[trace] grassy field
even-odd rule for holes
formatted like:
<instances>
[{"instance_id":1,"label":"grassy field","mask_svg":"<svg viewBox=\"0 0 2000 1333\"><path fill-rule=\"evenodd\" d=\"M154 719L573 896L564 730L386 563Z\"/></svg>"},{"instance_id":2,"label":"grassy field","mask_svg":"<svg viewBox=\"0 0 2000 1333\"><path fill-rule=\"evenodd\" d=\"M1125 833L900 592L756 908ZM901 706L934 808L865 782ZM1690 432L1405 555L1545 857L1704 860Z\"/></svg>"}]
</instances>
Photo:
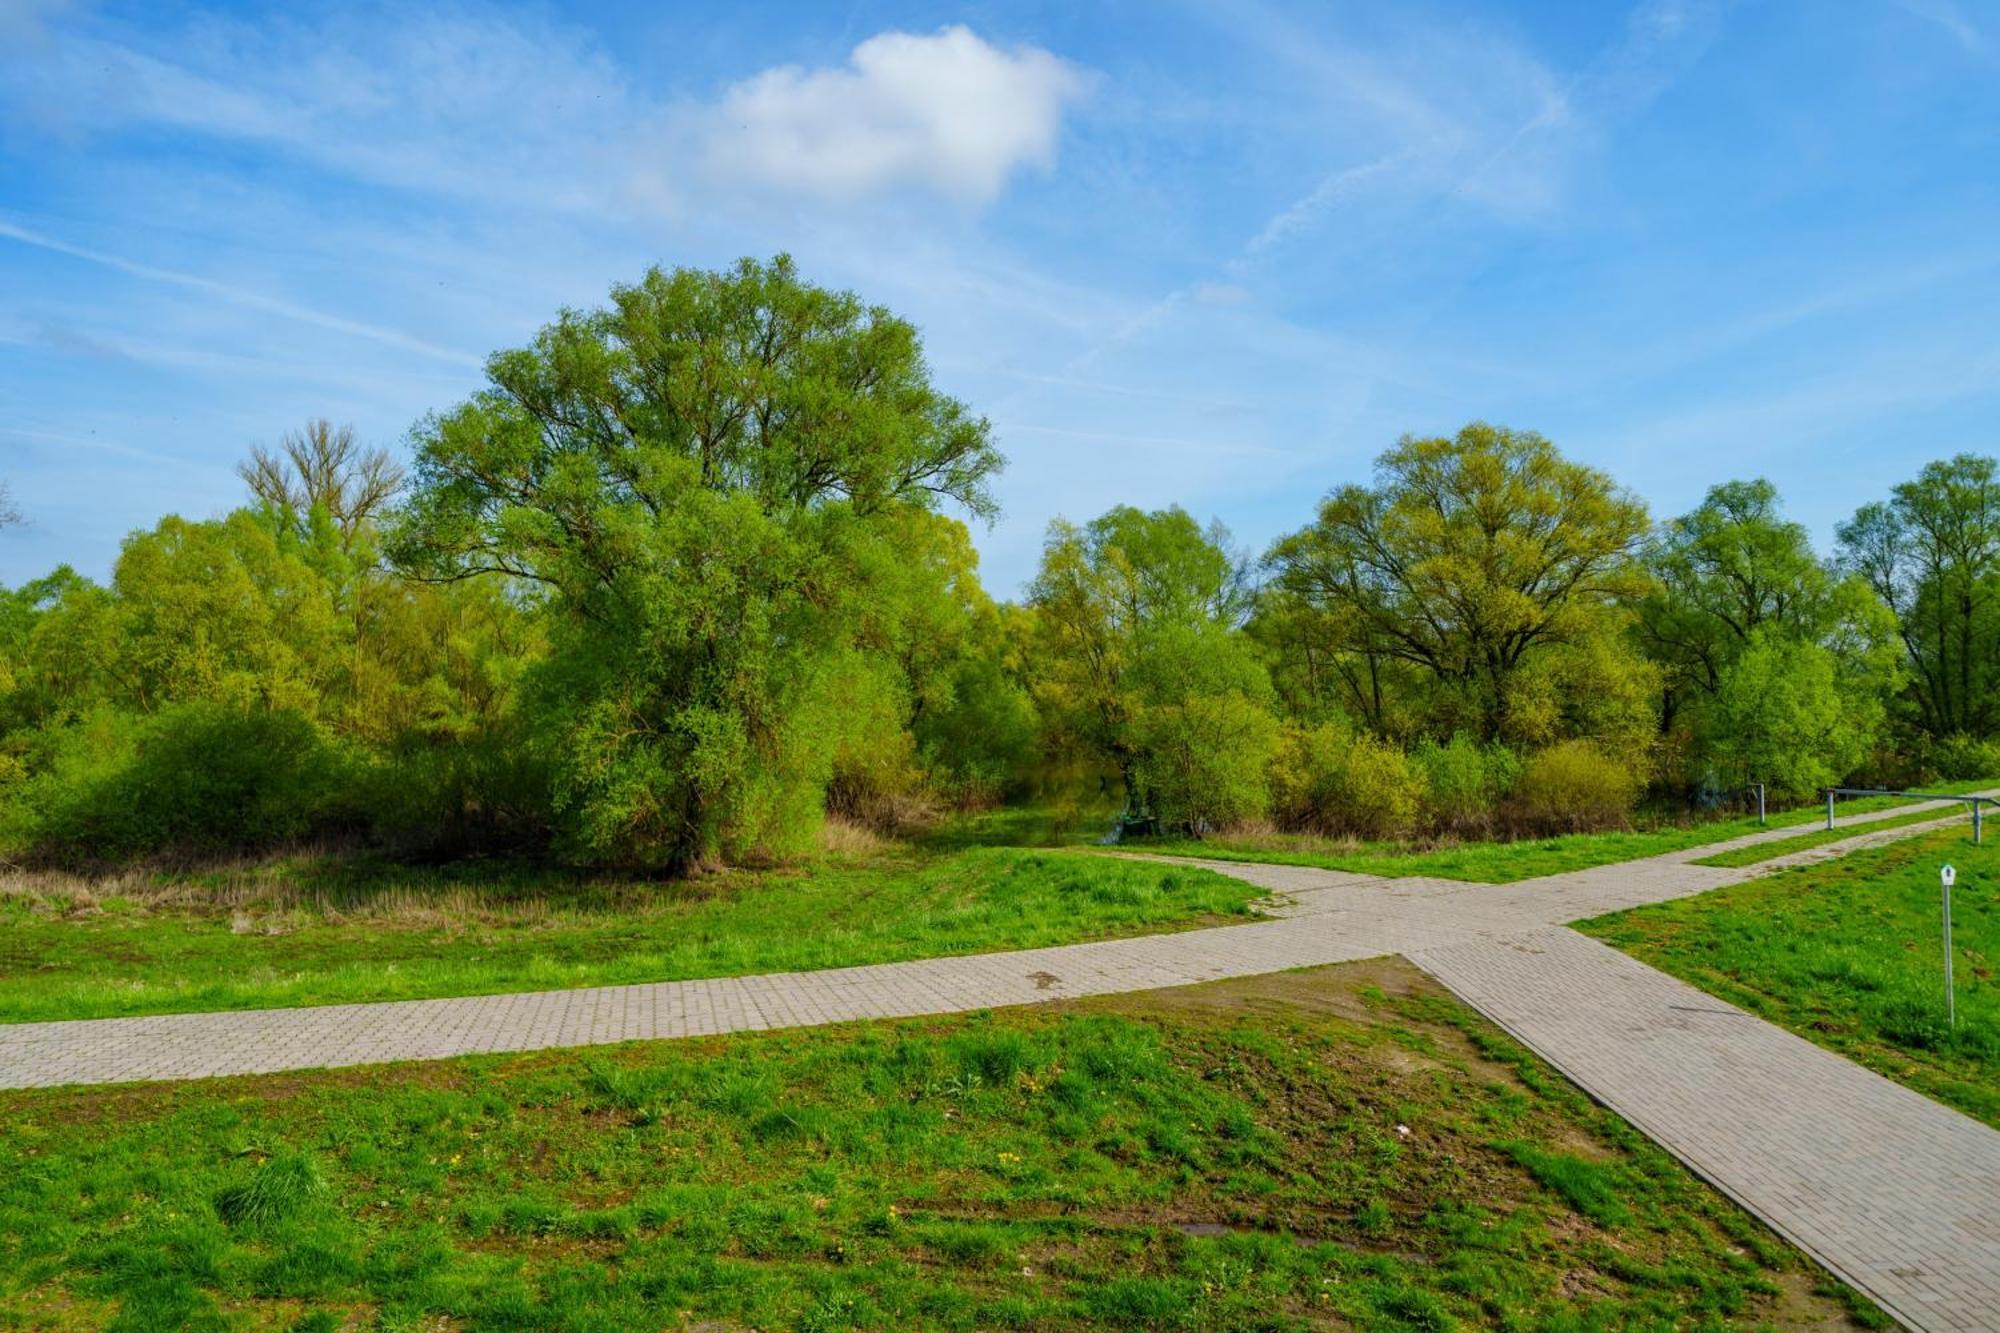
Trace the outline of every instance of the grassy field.
<instances>
[{"instance_id":1,"label":"grassy field","mask_svg":"<svg viewBox=\"0 0 2000 1333\"><path fill-rule=\"evenodd\" d=\"M1860 827L1819 828L1797 836L1736 848L1696 860L1693 864L1722 868L1738 868L1757 864L1867 833L1885 831L1957 816L1944 815L1934 811L1889 817ZM1970 814L1962 817L1964 839L1970 840Z\"/></svg>"},{"instance_id":2,"label":"grassy field","mask_svg":"<svg viewBox=\"0 0 2000 1333\"><path fill-rule=\"evenodd\" d=\"M1566 1329L1850 1326L1883 1321L1666 1156L1401 963L1387 962L988 1015L299 1076L0 1096L0 1322L19 1328L664 1327L1129 1327L1445 1329L1467 1324Z\"/></svg>"},{"instance_id":3,"label":"grassy field","mask_svg":"<svg viewBox=\"0 0 2000 1333\"><path fill-rule=\"evenodd\" d=\"M890 850L776 871L737 871L666 883L567 881L540 873L430 872L315 862L175 880L133 876L111 885L27 880L0 894L0 1022L460 995L823 968L1044 945L1189 927L1242 917L1261 890L1211 872L1054 851L974 848L943 853Z\"/></svg>"},{"instance_id":4,"label":"grassy field","mask_svg":"<svg viewBox=\"0 0 2000 1333\"><path fill-rule=\"evenodd\" d=\"M1754 816L1701 822L1663 824L1658 827L1510 841L1472 842L1433 847L1331 840L1302 835L1270 834L1247 836L1222 833L1198 840L1159 839L1133 845L1164 853L1305 865L1389 877L1420 876L1490 883L1505 883L1683 850L1783 827L1802 827L1824 819L1824 804L1770 813L1768 825L1759 825ZM1840 802L1837 813L1843 816L1891 808L1910 803L1892 798L1870 797ZM1934 786L1925 790L1958 794L1986 790L2000 784L1990 778Z\"/></svg>"},{"instance_id":5,"label":"grassy field","mask_svg":"<svg viewBox=\"0 0 2000 1333\"><path fill-rule=\"evenodd\" d=\"M1956 829L1733 885L1704 895L1605 917L1582 928L1650 963L2000 1128L2000 988L1994 973L2000 958L2000 840L1976 848ZM1953 900L1958 1026L1945 1026L1938 870L1948 860L1960 869Z\"/></svg>"}]
</instances>

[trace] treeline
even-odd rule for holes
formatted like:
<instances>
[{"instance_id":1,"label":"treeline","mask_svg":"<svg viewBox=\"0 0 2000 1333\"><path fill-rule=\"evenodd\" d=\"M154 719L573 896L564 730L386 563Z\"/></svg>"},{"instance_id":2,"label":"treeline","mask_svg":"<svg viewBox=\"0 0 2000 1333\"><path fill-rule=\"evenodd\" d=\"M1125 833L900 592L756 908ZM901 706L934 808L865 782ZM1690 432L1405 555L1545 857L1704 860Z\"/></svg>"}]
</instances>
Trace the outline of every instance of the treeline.
<instances>
[{"instance_id":1,"label":"treeline","mask_svg":"<svg viewBox=\"0 0 2000 1333\"><path fill-rule=\"evenodd\" d=\"M671 867L793 855L810 847L828 813L894 830L953 809L1017 800L1113 801L1164 830L1258 823L1341 836L1475 836L1618 825L1646 800L1676 812L1731 802L1752 782L1790 798L1857 776L1895 782L2000 774L2000 486L1991 458L1938 461L1839 528L1837 556L1822 560L1764 480L1719 484L1692 513L1656 524L1638 499L1536 435L1476 423L1450 438L1406 438L1379 458L1372 481L1334 488L1308 524L1254 557L1182 510L1113 509L1083 526L1056 522L1024 601L999 605L981 588L963 514L990 518L999 459L986 421L932 386L914 328L882 309L803 282L784 258L720 273L654 270L595 312L566 312L528 347L493 356L484 391L415 427L411 471L322 421L245 461L246 507L209 522L172 517L128 540L106 587L63 570L0 595L0 841L15 858L81 863L269 848L312 837L369 844L403 856L537 855L579 864Z\"/></svg>"}]
</instances>

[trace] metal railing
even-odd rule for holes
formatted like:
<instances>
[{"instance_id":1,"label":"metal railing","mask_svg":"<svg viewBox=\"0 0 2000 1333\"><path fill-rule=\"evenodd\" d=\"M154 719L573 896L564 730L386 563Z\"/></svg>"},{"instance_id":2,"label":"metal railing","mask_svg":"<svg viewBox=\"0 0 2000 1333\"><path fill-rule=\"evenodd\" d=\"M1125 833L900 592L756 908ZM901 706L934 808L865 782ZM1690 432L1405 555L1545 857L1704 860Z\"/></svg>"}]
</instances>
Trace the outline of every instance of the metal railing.
<instances>
[{"instance_id":1,"label":"metal railing","mask_svg":"<svg viewBox=\"0 0 2000 1333\"><path fill-rule=\"evenodd\" d=\"M1827 804L1827 830L1835 828L1835 798L1842 796L1884 796L1925 801L1953 801L1971 806L1974 844L1982 843L1983 833L1982 808L1987 805L2000 805L2000 799L1981 795L1966 795L1879 789L1830 788L1825 790Z\"/></svg>"}]
</instances>

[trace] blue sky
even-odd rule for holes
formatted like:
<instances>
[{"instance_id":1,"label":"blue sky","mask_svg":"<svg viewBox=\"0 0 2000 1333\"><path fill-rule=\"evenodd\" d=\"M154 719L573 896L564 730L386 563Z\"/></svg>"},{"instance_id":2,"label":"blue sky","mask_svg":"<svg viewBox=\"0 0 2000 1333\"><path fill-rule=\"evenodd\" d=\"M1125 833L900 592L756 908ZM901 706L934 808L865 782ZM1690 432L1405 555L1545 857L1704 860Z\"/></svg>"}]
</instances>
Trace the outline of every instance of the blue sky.
<instances>
[{"instance_id":1,"label":"blue sky","mask_svg":"<svg viewBox=\"0 0 2000 1333\"><path fill-rule=\"evenodd\" d=\"M812 279L855 289L919 323L939 382L990 417L1009 460L999 523L976 534L995 594L1017 593L1051 517L1179 502L1258 549L1405 432L1445 433L1476 417L1541 431L1674 514L1724 478L1769 475L1824 545L1837 521L1932 457L2000 446L2000 3L1970 0L1643 0L1642 4L1229 3L224 7L0 0L0 473L31 522L0 534L0 582L17 582L65 561L104 576L124 535L170 511L207 517L241 499L233 465L251 446L322 414L400 450L412 421L476 388L482 357L654 263L707 265L788 249Z\"/></svg>"}]
</instances>

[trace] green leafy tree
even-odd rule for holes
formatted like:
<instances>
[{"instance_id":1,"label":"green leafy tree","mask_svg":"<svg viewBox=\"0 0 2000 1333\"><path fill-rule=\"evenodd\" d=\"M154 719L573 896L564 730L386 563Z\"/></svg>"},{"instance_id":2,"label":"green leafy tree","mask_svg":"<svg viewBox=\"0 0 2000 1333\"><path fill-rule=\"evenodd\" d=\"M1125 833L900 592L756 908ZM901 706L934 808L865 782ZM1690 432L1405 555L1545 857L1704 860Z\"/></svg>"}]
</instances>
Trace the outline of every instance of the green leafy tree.
<instances>
[{"instance_id":1,"label":"green leafy tree","mask_svg":"<svg viewBox=\"0 0 2000 1333\"><path fill-rule=\"evenodd\" d=\"M1713 722L1708 743L1715 764L1735 782L1765 781L1773 793L1796 797L1836 784L1860 765L1879 725L1880 707L1856 709L1852 695L1840 687L1837 656L1822 646L1765 628L1753 632L1748 644L1724 673L1713 702Z\"/></svg>"},{"instance_id":2,"label":"green leafy tree","mask_svg":"<svg viewBox=\"0 0 2000 1333\"><path fill-rule=\"evenodd\" d=\"M1934 737L2000 735L2000 480L1994 459L1963 454L1926 465L1915 479L1895 487L1889 500L1864 506L1837 531L1842 561L1865 579L1894 614L1909 670L1909 694L1919 724Z\"/></svg>"},{"instance_id":3,"label":"green leafy tree","mask_svg":"<svg viewBox=\"0 0 2000 1333\"><path fill-rule=\"evenodd\" d=\"M1798 774L1819 773L1838 781L1874 743L1884 717L1882 701L1899 685L1894 619L1863 582L1818 558L1802 525L1783 519L1774 485L1760 480L1716 485L1696 509L1664 526L1646 550L1654 585L1640 604L1636 632L1662 670L1661 730L1674 735L1694 775L1725 779L1731 784L1766 781L1793 795L1812 790L1793 784ZM1762 723L1754 744L1738 730L1752 690L1774 661L1796 663L1816 674L1821 654L1833 664L1830 692L1805 687L1789 692L1787 708L1813 703L1829 712L1817 725L1793 717L1782 727ZM1796 743L1825 746L1818 753L1779 755L1773 748L1781 734ZM1764 648L1756 662L1743 662L1753 644Z\"/></svg>"},{"instance_id":4,"label":"green leafy tree","mask_svg":"<svg viewBox=\"0 0 2000 1333\"><path fill-rule=\"evenodd\" d=\"M1313 525L1276 543L1266 558L1276 590L1317 614L1323 680L1335 685L1344 709L1378 729L1389 729L1396 691L1422 688L1426 697L1411 711L1433 735L1466 730L1484 740L1508 738L1519 729L1520 685L1551 655L1603 640L1607 626L1621 621L1620 602L1642 587L1632 553L1649 526L1643 505L1596 470L1564 458L1540 435L1475 423L1450 438L1406 438L1379 458L1374 486L1345 485L1325 497Z\"/></svg>"},{"instance_id":5,"label":"green leafy tree","mask_svg":"<svg viewBox=\"0 0 2000 1333\"><path fill-rule=\"evenodd\" d=\"M801 281L788 258L716 272L651 270L637 285L615 287L608 309L565 313L528 347L492 357L487 390L418 429L413 491L393 551L402 567L427 580L504 577L547 589L552 653L531 687L568 849L577 857L672 864L793 847L815 827L843 721L839 689L864 638L902 513L951 500L990 515L989 480L1001 464L986 423L932 387L914 328L881 309Z\"/></svg>"},{"instance_id":6,"label":"green leafy tree","mask_svg":"<svg viewBox=\"0 0 2000 1333\"><path fill-rule=\"evenodd\" d=\"M978 557L964 523L940 514L914 509L903 517L907 534L894 542L892 574L884 579L895 590L883 598L882 646L899 670L906 708L898 723L909 740L926 782L949 799L977 804L990 802L1023 783L1034 755L1035 727L1032 700L1008 664L1010 643L1000 611L977 578Z\"/></svg>"},{"instance_id":7,"label":"green leafy tree","mask_svg":"<svg viewBox=\"0 0 2000 1333\"><path fill-rule=\"evenodd\" d=\"M192 522L172 516L126 541L113 575L112 590L118 606L117 648L112 661L121 703L147 713L171 702L203 700L243 707L258 706L318 715L324 690L343 655L343 627L328 586L295 543L258 513L239 511L220 521Z\"/></svg>"},{"instance_id":8,"label":"green leafy tree","mask_svg":"<svg viewBox=\"0 0 2000 1333\"><path fill-rule=\"evenodd\" d=\"M1094 755L1118 772L1130 809L1181 824L1220 823L1262 810L1262 776L1276 733L1268 718L1269 680L1239 628L1250 601L1244 562L1230 551L1227 531L1215 525L1205 531L1180 508L1149 512L1119 506L1082 528L1060 520L1051 525L1038 575L1029 591L1035 637L1029 674L1053 742Z\"/></svg>"},{"instance_id":9,"label":"green leafy tree","mask_svg":"<svg viewBox=\"0 0 2000 1333\"><path fill-rule=\"evenodd\" d=\"M114 600L108 591L65 565L44 577L0 594L0 731L8 735L72 717L104 698L110 687L109 667L118 648Z\"/></svg>"}]
</instances>

